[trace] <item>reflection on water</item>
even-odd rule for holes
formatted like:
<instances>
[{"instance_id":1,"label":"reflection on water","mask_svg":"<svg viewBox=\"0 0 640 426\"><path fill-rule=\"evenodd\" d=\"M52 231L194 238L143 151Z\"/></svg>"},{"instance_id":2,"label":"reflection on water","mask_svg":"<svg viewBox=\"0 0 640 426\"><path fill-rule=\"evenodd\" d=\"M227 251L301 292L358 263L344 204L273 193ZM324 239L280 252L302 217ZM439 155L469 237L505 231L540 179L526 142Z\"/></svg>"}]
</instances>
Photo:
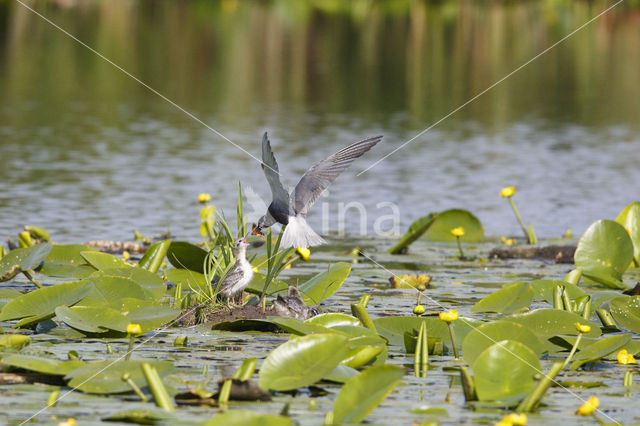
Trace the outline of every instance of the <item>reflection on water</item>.
<instances>
[{"instance_id":1,"label":"reflection on water","mask_svg":"<svg viewBox=\"0 0 640 426\"><path fill-rule=\"evenodd\" d=\"M400 208L402 227L427 212L453 207L469 208L479 216L490 234L517 233L519 229L498 189L510 183L520 188L516 199L524 216L544 236L559 236L568 225L579 233L595 219L614 216L638 195L629 190L640 178L636 160L639 141L637 119L640 108L640 11L623 3L363 175L356 174L494 83L612 4L604 1L506 2L328 2L129 2L81 2L69 1L34 3L39 11L257 157L261 133L268 128L288 186L310 165L350 142L379 133L386 139L336 182L326 199L333 219L341 202L358 201L366 206L369 231L377 217L390 212L376 205L389 200ZM212 192L215 203L233 217L237 180L267 198L268 188L256 161L13 1L0 2L0 237L15 233L24 223L48 227L57 241L129 238L134 228L150 234L168 229L184 238L197 238L197 192ZM356 213L348 216L346 232L359 232ZM312 225L322 228L322 208L311 210ZM330 229L339 229L332 218Z\"/></svg>"}]
</instances>

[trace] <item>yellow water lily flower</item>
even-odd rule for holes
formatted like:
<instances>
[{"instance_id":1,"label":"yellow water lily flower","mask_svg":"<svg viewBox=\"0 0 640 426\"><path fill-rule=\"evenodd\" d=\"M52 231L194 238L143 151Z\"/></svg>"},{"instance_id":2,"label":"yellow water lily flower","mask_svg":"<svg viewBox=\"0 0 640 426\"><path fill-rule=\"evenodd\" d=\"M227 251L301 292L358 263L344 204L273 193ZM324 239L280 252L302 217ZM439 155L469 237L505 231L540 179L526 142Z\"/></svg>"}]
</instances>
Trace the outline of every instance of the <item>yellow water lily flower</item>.
<instances>
[{"instance_id":1,"label":"yellow water lily flower","mask_svg":"<svg viewBox=\"0 0 640 426\"><path fill-rule=\"evenodd\" d=\"M512 238L507 238L504 236L502 236L501 239L502 242L506 245L510 246L515 244L516 242L516 240Z\"/></svg>"},{"instance_id":2,"label":"yellow water lily flower","mask_svg":"<svg viewBox=\"0 0 640 426\"><path fill-rule=\"evenodd\" d=\"M77 424L75 419L73 418L68 418L66 421L60 422L59 421L58 426L76 426Z\"/></svg>"},{"instance_id":3,"label":"yellow water lily flower","mask_svg":"<svg viewBox=\"0 0 640 426\"><path fill-rule=\"evenodd\" d=\"M576 324L576 328L578 332L583 333L588 333L591 331L591 327L588 325L583 325L578 322Z\"/></svg>"},{"instance_id":4,"label":"yellow water lily flower","mask_svg":"<svg viewBox=\"0 0 640 426\"><path fill-rule=\"evenodd\" d=\"M207 193L200 193L198 197L198 201L201 203L206 203L210 201L211 199L211 195Z\"/></svg>"},{"instance_id":5,"label":"yellow water lily flower","mask_svg":"<svg viewBox=\"0 0 640 426\"><path fill-rule=\"evenodd\" d=\"M508 198L514 195L516 191L516 188L513 186L503 188L500 192L500 196L503 197Z\"/></svg>"},{"instance_id":6,"label":"yellow water lily flower","mask_svg":"<svg viewBox=\"0 0 640 426\"><path fill-rule=\"evenodd\" d=\"M591 396L590 398L579 407L576 413L577 415L582 416L588 416L592 414L599 406L599 401L597 397L595 396Z\"/></svg>"},{"instance_id":7,"label":"yellow water lily flower","mask_svg":"<svg viewBox=\"0 0 640 426\"><path fill-rule=\"evenodd\" d=\"M389 280L393 288L416 288L423 291L428 287L432 277L428 275L422 274L416 275L409 275L395 276L390 278Z\"/></svg>"},{"instance_id":8,"label":"yellow water lily flower","mask_svg":"<svg viewBox=\"0 0 640 426\"><path fill-rule=\"evenodd\" d=\"M633 354L628 353L627 349L623 349L618 352L616 359L617 358L618 363L622 365L633 364L636 362L634 357Z\"/></svg>"},{"instance_id":9,"label":"yellow water lily flower","mask_svg":"<svg viewBox=\"0 0 640 426\"><path fill-rule=\"evenodd\" d=\"M424 306L420 305L416 305L413 310L413 313L416 315L420 315L424 313L425 311L425 310Z\"/></svg>"},{"instance_id":10,"label":"yellow water lily flower","mask_svg":"<svg viewBox=\"0 0 640 426\"><path fill-rule=\"evenodd\" d=\"M451 310L447 312L443 312L439 313L439 319L446 322L450 322L454 321L458 319L458 314L457 310Z\"/></svg>"},{"instance_id":11,"label":"yellow water lily flower","mask_svg":"<svg viewBox=\"0 0 640 426\"><path fill-rule=\"evenodd\" d=\"M130 258L130 254L127 250L123 251L122 256L123 254L123 259L125 262L129 260Z\"/></svg>"},{"instance_id":12,"label":"yellow water lily flower","mask_svg":"<svg viewBox=\"0 0 640 426\"><path fill-rule=\"evenodd\" d=\"M127 334L132 335L138 335L142 333L140 324L135 323L131 323L127 326L126 330Z\"/></svg>"},{"instance_id":13,"label":"yellow water lily flower","mask_svg":"<svg viewBox=\"0 0 640 426\"><path fill-rule=\"evenodd\" d=\"M451 235L455 236L456 237L461 237L465 235L465 229L462 227L457 227L450 230Z\"/></svg>"},{"instance_id":14,"label":"yellow water lily flower","mask_svg":"<svg viewBox=\"0 0 640 426\"><path fill-rule=\"evenodd\" d=\"M296 250L302 260L307 261L309 261L311 252L310 251L308 248L299 247L298 246Z\"/></svg>"},{"instance_id":15,"label":"yellow water lily flower","mask_svg":"<svg viewBox=\"0 0 640 426\"><path fill-rule=\"evenodd\" d=\"M513 414L508 414L503 417L495 426L522 426L526 425L527 421L527 417L524 413L520 414L512 413Z\"/></svg>"}]
</instances>

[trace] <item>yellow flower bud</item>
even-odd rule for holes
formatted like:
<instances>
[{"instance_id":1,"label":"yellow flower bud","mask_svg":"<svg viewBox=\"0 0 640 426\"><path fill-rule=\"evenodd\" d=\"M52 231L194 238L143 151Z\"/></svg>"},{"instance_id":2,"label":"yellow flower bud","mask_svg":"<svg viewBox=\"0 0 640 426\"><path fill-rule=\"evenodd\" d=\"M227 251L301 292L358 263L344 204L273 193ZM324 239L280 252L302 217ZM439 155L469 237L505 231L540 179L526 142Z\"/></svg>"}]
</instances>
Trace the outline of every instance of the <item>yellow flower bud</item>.
<instances>
[{"instance_id":1,"label":"yellow flower bud","mask_svg":"<svg viewBox=\"0 0 640 426\"><path fill-rule=\"evenodd\" d=\"M77 424L74 418L68 418L66 421L58 423L58 426L76 426Z\"/></svg>"},{"instance_id":2,"label":"yellow flower bud","mask_svg":"<svg viewBox=\"0 0 640 426\"><path fill-rule=\"evenodd\" d=\"M128 261L130 258L130 253L127 251L123 251L122 256L123 254L123 259L124 261Z\"/></svg>"},{"instance_id":3,"label":"yellow flower bud","mask_svg":"<svg viewBox=\"0 0 640 426\"><path fill-rule=\"evenodd\" d=\"M636 362L634 357L633 354L628 353L627 349L623 349L618 352L616 359L617 358L618 363L622 365L633 364Z\"/></svg>"},{"instance_id":4,"label":"yellow flower bud","mask_svg":"<svg viewBox=\"0 0 640 426\"><path fill-rule=\"evenodd\" d=\"M576 328L578 332L583 333L588 333L591 331L591 327L588 325L583 325L578 322L576 324Z\"/></svg>"},{"instance_id":5,"label":"yellow flower bud","mask_svg":"<svg viewBox=\"0 0 640 426\"><path fill-rule=\"evenodd\" d=\"M139 324L135 323L131 323L127 326L126 333L130 335L138 335L142 333L141 327Z\"/></svg>"},{"instance_id":6,"label":"yellow flower bud","mask_svg":"<svg viewBox=\"0 0 640 426\"><path fill-rule=\"evenodd\" d=\"M503 188L500 192L500 196L503 197L507 198L512 196L515 194L516 190L517 189L513 186Z\"/></svg>"},{"instance_id":7,"label":"yellow flower bud","mask_svg":"<svg viewBox=\"0 0 640 426\"><path fill-rule=\"evenodd\" d=\"M413 313L416 315L420 315L424 313L425 311L425 310L424 306L420 305L416 305L413 310Z\"/></svg>"},{"instance_id":8,"label":"yellow flower bud","mask_svg":"<svg viewBox=\"0 0 640 426\"><path fill-rule=\"evenodd\" d=\"M509 424L516 426L522 426L526 425L527 421L526 413L525 415L524 413L520 414L513 413L504 416L503 421L505 421L509 422Z\"/></svg>"},{"instance_id":9,"label":"yellow flower bud","mask_svg":"<svg viewBox=\"0 0 640 426\"><path fill-rule=\"evenodd\" d=\"M465 231L463 227L457 227L455 228L450 230L450 232L453 236L457 237L461 237L465 235Z\"/></svg>"},{"instance_id":10,"label":"yellow flower bud","mask_svg":"<svg viewBox=\"0 0 640 426\"><path fill-rule=\"evenodd\" d=\"M311 252L310 251L308 248L299 247L298 246L296 250L302 260L307 261L309 261Z\"/></svg>"},{"instance_id":11,"label":"yellow flower bud","mask_svg":"<svg viewBox=\"0 0 640 426\"><path fill-rule=\"evenodd\" d=\"M198 197L199 202L202 203L206 203L210 201L211 199L211 195L207 193L200 193Z\"/></svg>"},{"instance_id":12,"label":"yellow flower bud","mask_svg":"<svg viewBox=\"0 0 640 426\"><path fill-rule=\"evenodd\" d=\"M458 319L458 314L457 310L451 310L447 312L443 312L439 313L439 319L446 322L450 322L454 321Z\"/></svg>"},{"instance_id":13,"label":"yellow flower bud","mask_svg":"<svg viewBox=\"0 0 640 426\"><path fill-rule=\"evenodd\" d=\"M599 406L599 401L597 397L595 396L591 396L588 400L579 407L576 413L577 415L582 416L587 416L592 414Z\"/></svg>"}]
</instances>

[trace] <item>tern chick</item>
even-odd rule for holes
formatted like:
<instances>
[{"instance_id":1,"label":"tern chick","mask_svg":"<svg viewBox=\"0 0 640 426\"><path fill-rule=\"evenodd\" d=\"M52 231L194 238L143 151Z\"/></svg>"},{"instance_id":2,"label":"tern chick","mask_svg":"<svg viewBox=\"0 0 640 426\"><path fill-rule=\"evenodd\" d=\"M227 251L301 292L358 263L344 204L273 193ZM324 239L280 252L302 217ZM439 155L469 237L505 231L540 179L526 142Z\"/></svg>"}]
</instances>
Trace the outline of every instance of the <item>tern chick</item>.
<instances>
[{"instance_id":1,"label":"tern chick","mask_svg":"<svg viewBox=\"0 0 640 426\"><path fill-rule=\"evenodd\" d=\"M236 240L234 248L235 263L229 271L219 286L218 294L221 299L226 301L228 307L230 307L230 303L240 301L244 290L252 280L254 272L251 264L246 258L246 251L248 244L244 237Z\"/></svg>"}]
</instances>

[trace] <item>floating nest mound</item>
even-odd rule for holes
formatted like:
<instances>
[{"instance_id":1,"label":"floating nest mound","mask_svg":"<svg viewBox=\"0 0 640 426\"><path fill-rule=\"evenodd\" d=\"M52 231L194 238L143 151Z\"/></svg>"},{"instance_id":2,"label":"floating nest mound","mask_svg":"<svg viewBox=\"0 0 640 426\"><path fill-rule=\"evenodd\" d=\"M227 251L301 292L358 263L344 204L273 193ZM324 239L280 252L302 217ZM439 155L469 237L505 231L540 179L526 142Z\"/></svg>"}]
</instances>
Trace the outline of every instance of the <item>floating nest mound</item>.
<instances>
[{"instance_id":1,"label":"floating nest mound","mask_svg":"<svg viewBox=\"0 0 640 426\"><path fill-rule=\"evenodd\" d=\"M569 246L549 245L551 246L537 247L502 247L492 249L488 258L513 259L541 259L554 261L558 263L573 263L576 246Z\"/></svg>"}]
</instances>

